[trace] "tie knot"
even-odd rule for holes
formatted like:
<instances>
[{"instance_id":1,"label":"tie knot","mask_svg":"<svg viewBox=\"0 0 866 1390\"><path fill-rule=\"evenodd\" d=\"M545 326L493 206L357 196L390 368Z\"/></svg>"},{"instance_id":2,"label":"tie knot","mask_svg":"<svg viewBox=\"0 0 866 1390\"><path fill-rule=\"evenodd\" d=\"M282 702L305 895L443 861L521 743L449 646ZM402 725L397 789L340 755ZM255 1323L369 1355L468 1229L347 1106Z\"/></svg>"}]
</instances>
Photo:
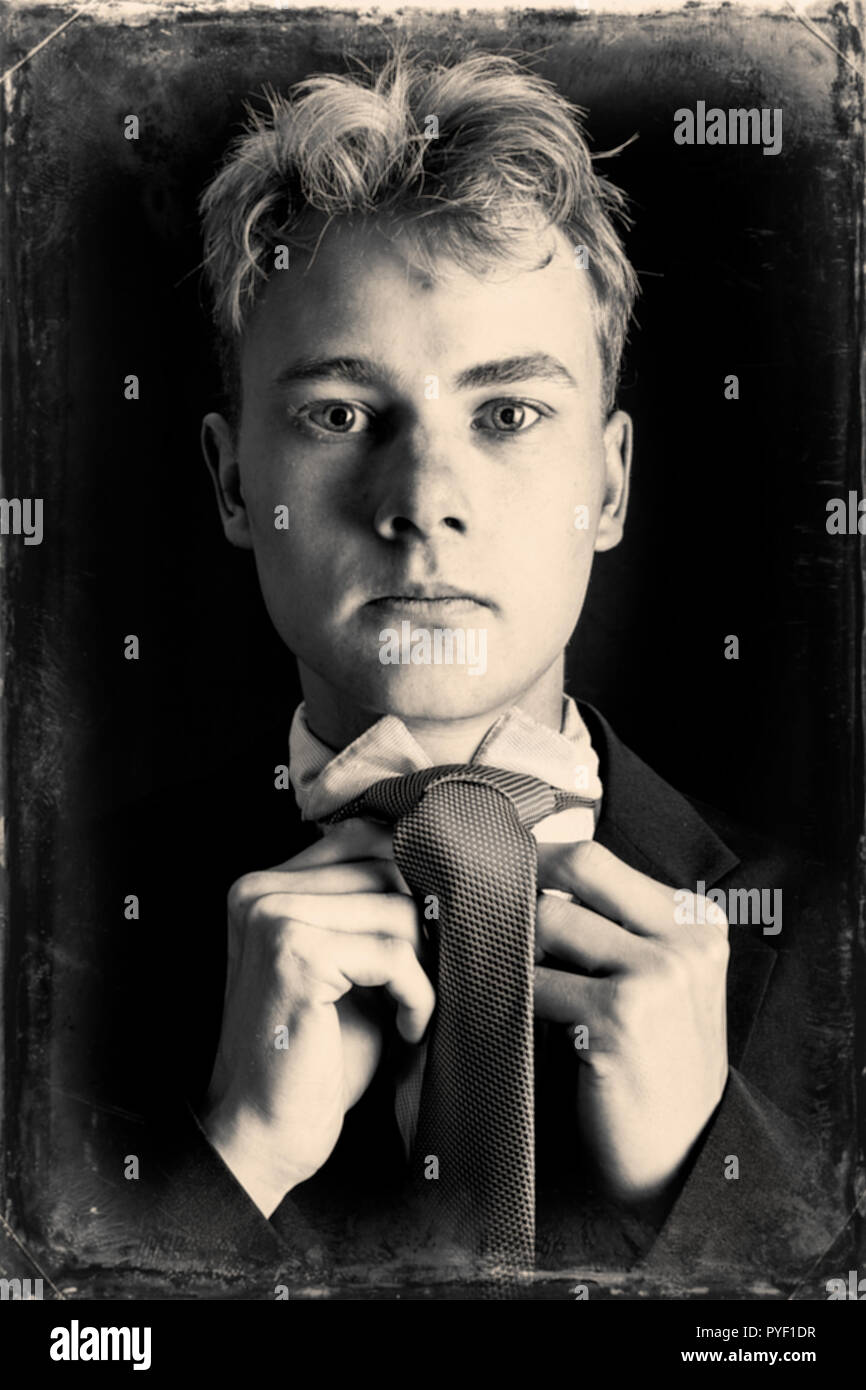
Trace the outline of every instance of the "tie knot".
<instances>
[{"instance_id":1,"label":"tie knot","mask_svg":"<svg viewBox=\"0 0 866 1390\"><path fill-rule=\"evenodd\" d=\"M407 775L385 778L373 784L364 792L327 818L327 823L334 823L354 817L372 817L394 823L409 813L432 787L450 782L467 784L486 789L490 795L501 794L508 798L513 805L523 826L528 829L555 812L574 806L596 807L593 799L561 791L536 778L495 767L475 763L446 765L424 769Z\"/></svg>"}]
</instances>

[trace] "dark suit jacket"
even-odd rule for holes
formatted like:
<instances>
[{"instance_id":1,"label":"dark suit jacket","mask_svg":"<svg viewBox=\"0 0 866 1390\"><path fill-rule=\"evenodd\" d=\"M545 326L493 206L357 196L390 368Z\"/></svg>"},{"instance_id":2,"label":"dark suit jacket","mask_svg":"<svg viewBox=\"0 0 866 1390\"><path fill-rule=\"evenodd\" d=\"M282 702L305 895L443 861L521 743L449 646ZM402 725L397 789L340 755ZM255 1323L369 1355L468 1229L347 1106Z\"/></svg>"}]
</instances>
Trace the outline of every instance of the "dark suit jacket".
<instances>
[{"instance_id":1,"label":"dark suit jacket","mask_svg":"<svg viewBox=\"0 0 866 1390\"><path fill-rule=\"evenodd\" d=\"M142 900L140 924L118 943L106 969L115 983L96 1080L113 1121L100 1138L105 1162L117 1162L120 1149L140 1157L140 1174L111 1218L127 1232L117 1254L141 1270L251 1284L273 1298L272 1284L299 1282L399 1285L413 1278L411 1244L399 1200L404 1162L393 1109L394 1048L387 1050L371 1089L350 1113L333 1156L316 1176L294 1190L268 1222L206 1141L193 1113L208 1081L219 1025L225 977L225 891L238 875L285 861L316 837L315 828L300 821L291 792L274 790L274 767L287 761L285 730L279 730L189 789L159 795L114 825L110 880L115 900L134 890ZM582 1165L574 1118L576 1059L561 1026L537 1024L537 1267L551 1271L636 1271L676 1291L704 1284L796 1283L830 1244L844 1218L844 1202L803 1119L811 1120L808 1067L798 1036L797 1001L809 997L798 944L821 900L802 872L751 834L676 792L621 743L597 710L580 705L599 756L604 798L596 839L634 868L675 887L782 888L785 916L779 936L764 936L760 926L732 926L728 990L729 1077L723 1099L701 1138L662 1225L652 1226L600 1199Z\"/></svg>"}]
</instances>

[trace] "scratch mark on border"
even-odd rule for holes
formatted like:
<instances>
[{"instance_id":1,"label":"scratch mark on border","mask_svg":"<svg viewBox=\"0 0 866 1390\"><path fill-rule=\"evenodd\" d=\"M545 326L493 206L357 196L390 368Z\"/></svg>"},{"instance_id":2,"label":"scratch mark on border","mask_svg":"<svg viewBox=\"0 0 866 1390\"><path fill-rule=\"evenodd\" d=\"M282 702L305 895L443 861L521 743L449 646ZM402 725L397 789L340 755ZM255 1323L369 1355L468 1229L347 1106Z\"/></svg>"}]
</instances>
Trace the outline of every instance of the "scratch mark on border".
<instances>
[{"instance_id":1,"label":"scratch mark on border","mask_svg":"<svg viewBox=\"0 0 866 1390\"><path fill-rule=\"evenodd\" d=\"M30 1253L2 1215L0 1213L0 1223L8 1236L18 1247L30 1263L35 1267L39 1274L50 1286L57 1296L58 1300L67 1301L65 1295L59 1290L45 1270L39 1264L35 1257Z\"/></svg>"},{"instance_id":2,"label":"scratch mark on border","mask_svg":"<svg viewBox=\"0 0 866 1390\"><path fill-rule=\"evenodd\" d=\"M796 19L811 33L835 53L859 76L863 75L857 65L834 44L814 25L796 10L791 0L786 0L789 9Z\"/></svg>"},{"instance_id":3,"label":"scratch mark on border","mask_svg":"<svg viewBox=\"0 0 866 1390\"><path fill-rule=\"evenodd\" d=\"M843 1224L835 1233L830 1242L810 1266L806 1273L793 1290L786 1301L791 1301L795 1299L798 1292L808 1281L814 1272L825 1259L831 1249L844 1234L854 1219L860 1214L866 1200L866 1191L856 1202L853 1208Z\"/></svg>"},{"instance_id":4,"label":"scratch mark on border","mask_svg":"<svg viewBox=\"0 0 866 1390\"><path fill-rule=\"evenodd\" d=\"M71 16L58 26L36 45L16 63L2 74L0 81L4 82L56 37L60 33L75 21L89 7L85 5L76 10Z\"/></svg>"}]
</instances>

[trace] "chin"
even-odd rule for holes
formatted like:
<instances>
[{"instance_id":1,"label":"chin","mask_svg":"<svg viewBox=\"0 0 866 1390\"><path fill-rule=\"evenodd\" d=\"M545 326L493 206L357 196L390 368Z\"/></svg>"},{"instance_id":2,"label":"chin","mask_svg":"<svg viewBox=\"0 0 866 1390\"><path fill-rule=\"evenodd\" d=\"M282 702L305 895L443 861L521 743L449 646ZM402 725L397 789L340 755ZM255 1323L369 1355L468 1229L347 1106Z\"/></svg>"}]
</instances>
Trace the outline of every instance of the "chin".
<instances>
[{"instance_id":1,"label":"chin","mask_svg":"<svg viewBox=\"0 0 866 1390\"><path fill-rule=\"evenodd\" d=\"M446 721L477 717L511 703L513 692L508 688L501 690L491 682L486 674L471 675L466 668L391 667L366 679L357 671L339 683L352 700L382 714L392 714L403 719Z\"/></svg>"}]
</instances>

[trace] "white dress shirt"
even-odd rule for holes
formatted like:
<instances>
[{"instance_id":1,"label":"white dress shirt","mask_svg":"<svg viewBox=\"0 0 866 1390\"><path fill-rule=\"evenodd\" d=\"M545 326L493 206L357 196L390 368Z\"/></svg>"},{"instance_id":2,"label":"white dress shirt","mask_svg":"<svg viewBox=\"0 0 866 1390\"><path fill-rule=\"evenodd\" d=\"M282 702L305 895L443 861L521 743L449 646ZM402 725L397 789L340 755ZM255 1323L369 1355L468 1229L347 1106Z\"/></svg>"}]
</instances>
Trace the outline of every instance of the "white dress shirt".
<instances>
[{"instance_id":1,"label":"white dress shirt","mask_svg":"<svg viewBox=\"0 0 866 1390\"><path fill-rule=\"evenodd\" d=\"M406 775L435 765L398 716L385 715L338 754L328 747L309 729L303 702L295 712L289 738L289 775L303 819L320 822L385 777ZM470 761L535 777L558 789L600 801L602 794L597 758L587 729L572 698L564 695L560 732L540 724L514 706L496 720ZM596 815L590 807L576 807L556 813L535 825L533 833L541 844L593 839Z\"/></svg>"}]
</instances>

